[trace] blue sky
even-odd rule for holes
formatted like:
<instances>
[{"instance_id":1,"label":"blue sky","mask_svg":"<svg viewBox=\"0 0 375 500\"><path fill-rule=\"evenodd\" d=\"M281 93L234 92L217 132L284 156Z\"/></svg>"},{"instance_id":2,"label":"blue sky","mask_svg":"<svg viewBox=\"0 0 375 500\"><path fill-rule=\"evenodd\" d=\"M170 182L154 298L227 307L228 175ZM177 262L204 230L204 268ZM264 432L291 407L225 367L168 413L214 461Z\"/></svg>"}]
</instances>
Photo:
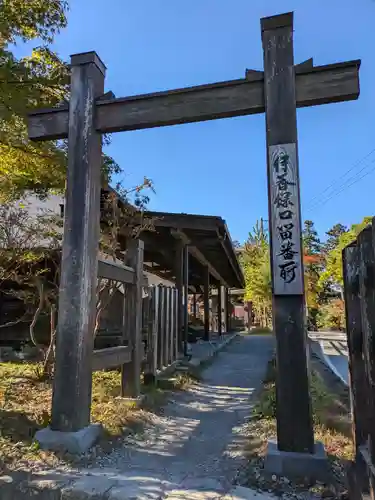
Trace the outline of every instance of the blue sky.
<instances>
[{"instance_id":1,"label":"blue sky","mask_svg":"<svg viewBox=\"0 0 375 500\"><path fill-rule=\"evenodd\" d=\"M361 94L358 101L307 108L298 111L298 131L301 186L302 216L313 220L321 234L337 222L348 224L359 222L365 215L374 215L375 151L358 165L353 166L375 148L374 130L375 72L372 33L375 20L375 0L289 0L106 0L71 0L68 28L58 35L54 46L61 57L67 60L71 54L95 49L107 66L106 89L114 92L117 97L244 77L246 68L263 69L260 29L260 18L294 10L294 46L296 63L314 56L314 64L319 65L354 59L363 59L360 74ZM233 239L244 241L258 218L267 218L266 158L264 114L245 117L116 134L108 151L126 171L124 185L133 186L146 175L154 181L156 191L150 206L153 210L220 215L226 220ZM367 172L372 172L340 193L340 186L356 181ZM19 55L27 54L29 47L18 46ZM344 179L339 179L349 168L354 168Z\"/></svg>"}]
</instances>

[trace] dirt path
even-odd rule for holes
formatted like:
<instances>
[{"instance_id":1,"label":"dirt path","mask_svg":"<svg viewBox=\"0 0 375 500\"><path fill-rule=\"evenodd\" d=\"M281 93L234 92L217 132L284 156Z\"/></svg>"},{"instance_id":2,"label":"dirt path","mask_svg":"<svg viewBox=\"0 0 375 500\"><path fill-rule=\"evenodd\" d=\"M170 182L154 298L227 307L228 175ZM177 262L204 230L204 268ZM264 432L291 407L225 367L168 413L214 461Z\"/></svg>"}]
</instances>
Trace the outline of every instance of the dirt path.
<instances>
[{"instance_id":1,"label":"dirt path","mask_svg":"<svg viewBox=\"0 0 375 500\"><path fill-rule=\"evenodd\" d=\"M202 381L193 385L189 390L175 393L164 409L163 415L157 418L154 425L145 431L144 435L129 442L124 448L114 451L111 455L98 459L90 473L108 476L115 475L127 478L134 486L141 481L143 491L157 491L163 485L169 485L168 489L171 493L164 492L164 498L188 498L188 492L209 490L221 495L229 491L239 471L245 462L242 451L245 437L242 428L250 415L255 393L259 387L265 374L267 364L273 352L274 340L271 336L239 336L226 348L204 372Z\"/></svg>"}]
</instances>

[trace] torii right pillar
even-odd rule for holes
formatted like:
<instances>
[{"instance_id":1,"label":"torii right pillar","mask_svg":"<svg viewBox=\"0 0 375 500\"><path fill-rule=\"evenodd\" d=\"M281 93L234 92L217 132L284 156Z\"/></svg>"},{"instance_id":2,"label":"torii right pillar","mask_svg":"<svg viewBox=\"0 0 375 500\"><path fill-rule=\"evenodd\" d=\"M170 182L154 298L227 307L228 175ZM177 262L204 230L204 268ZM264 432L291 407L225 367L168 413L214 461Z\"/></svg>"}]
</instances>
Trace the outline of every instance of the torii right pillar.
<instances>
[{"instance_id":1,"label":"torii right pillar","mask_svg":"<svg viewBox=\"0 0 375 500\"><path fill-rule=\"evenodd\" d=\"M261 24L264 59L264 89L266 118L269 206L273 296L273 319L277 345L277 442L270 442L266 459L265 467L273 473L284 475L324 476L328 468L323 446L314 444L314 440L307 357L307 342L304 324L304 287L301 236L301 222L298 165L295 75L293 49L293 13L261 19Z\"/></svg>"}]
</instances>

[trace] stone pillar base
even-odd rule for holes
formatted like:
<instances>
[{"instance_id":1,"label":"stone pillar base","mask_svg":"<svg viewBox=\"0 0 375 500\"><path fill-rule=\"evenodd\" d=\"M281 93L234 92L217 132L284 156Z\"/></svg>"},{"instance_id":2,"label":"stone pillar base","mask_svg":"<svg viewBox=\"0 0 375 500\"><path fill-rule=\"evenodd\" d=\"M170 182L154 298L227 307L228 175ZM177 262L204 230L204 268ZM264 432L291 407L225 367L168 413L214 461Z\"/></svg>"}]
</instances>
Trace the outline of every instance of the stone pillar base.
<instances>
[{"instance_id":1,"label":"stone pillar base","mask_svg":"<svg viewBox=\"0 0 375 500\"><path fill-rule=\"evenodd\" d=\"M103 427L99 424L92 424L75 432L64 432L51 430L49 427L37 431L35 435L35 439L39 444L41 448L54 451L62 451L74 454L81 454L86 452L96 442L100 435Z\"/></svg>"},{"instance_id":2,"label":"stone pillar base","mask_svg":"<svg viewBox=\"0 0 375 500\"><path fill-rule=\"evenodd\" d=\"M326 483L330 476L330 469L327 457L323 444L318 441L315 445L315 451L313 454L296 452L289 452L278 450L276 441L269 441L265 461L265 470L269 473L292 478L295 477L306 477L312 480L318 480Z\"/></svg>"}]
</instances>

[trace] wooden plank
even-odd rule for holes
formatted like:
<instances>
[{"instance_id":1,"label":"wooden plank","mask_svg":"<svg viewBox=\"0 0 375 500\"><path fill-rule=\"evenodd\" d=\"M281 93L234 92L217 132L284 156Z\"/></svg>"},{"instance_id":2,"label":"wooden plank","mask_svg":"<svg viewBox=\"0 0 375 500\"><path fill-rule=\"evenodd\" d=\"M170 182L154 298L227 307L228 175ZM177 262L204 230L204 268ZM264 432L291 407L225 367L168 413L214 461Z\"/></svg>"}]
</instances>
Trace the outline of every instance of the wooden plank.
<instances>
[{"instance_id":1,"label":"wooden plank","mask_svg":"<svg viewBox=\"0 0 375 500\"><path fill-rule=\"evenodd\" d=\"M357 238L360 254L359 279L359 290L361 301L361 312L364 355L364 359L367 382L367 398L368 418L366 424L368 449L372 464L375 464L375 243L375 227L367 227L359 234ZM370 486L371 498L375 498L375 477L370 473Z\"/></svg>"},{"instance_id":2,"label":"wooden plank","mask_svg":"<svg viewBox=\"0 0 375 500\"><path fill-rule=\"evenodd\" d=\"M127 266L123 266L114 262L109 261L105 260L99 259L98 264L98 277L130 284L134 284L135 278L135 273L133 269Z\"/></svg>"},{"instance_id":3,"label":"wooden plank","mask_svg":"<svg viewBox=\"0 0 375 500\"><path fill-rule=\"evenodd\" d=\"M130 346L119 346L103 349L93 351L92 371L98 371L110 368L120 367L121 365L126 364L131 362L131 350Z\"/></svg>"},{"instance_id":4,"label":"wooden plank","mask_svg":"<svg viewBox=\"0 0 375 500\"><path fill-rule=\"evenodd\" d=\"M274 295L302 295L304 291L303 275L304 276L302 257L300 208L298 164L296 142L295 143L268 145L268 171L270 206L270 237L272 241L272 263L273 277L272 282ZM275 126L281 126L278 122Z\"/></svg>"},{"instance_id":5,"label":"wooden plank","mask_svg":"<svg viewBox=\"0 0 375 500\"><path fill-rule=\"evenodd\" d=\"M122 397L138 398L140 394L141 372L141 366L143 354L142 333L142 303L143 259L144 244L142 240L133 240L129 240L126 257L126 264L135 270L135 284L128 287L127 296L127 315L128 335L130 344L132 351L131 362L122 366Z\"/></svg>"},{"instance_id":6,"label":"wooden plank","mask_svg":"<svg viewBox=\"0 0 375 500\"><path fill-rule=\"evenodd\" d=\"M57 431L74 432L90 424L92 375L93 330L95 321L95 309L97 282L100 203L100 187L102 138L95 130L93 122L95 98L104 92L104 71L95 52L79 56L73 56L71 60L71 88L69 118L68 162L64 229L61 268L55 371L53 390L51 428Z\"/></svg>"},{"instance_id":7,"label":"wooden plank","mask_svg":"<svg viewBox=\"0 0 375 500\"><path fill-rule=\"evenodd\" d=\"M343 251L343 269L346 325L347 339L349 358L349 368L352 412L353 422L353 439L357 455L360 446L365 444L367 440L367 420L368 416L367 399L367 390L368 392L363 355L363 338L361 322L360 286L359 282L360 264L360 251L357 243L346 247Z\"/></svg>"},{"instance_id":8,"label":"wooden plank","mask_svg":"<svg viewBox=\"0 0 375 500\"><path fill-rule=\"evenodd\" d=\"M169 227L173 229L187 230L188 229L195 230L210 231L214 232L213 236L215 239L217 228L223 225L223 220L221 217L187 214L181 214L158 212L147 212L148 217L152 218L154 227Z\"/></svg>"},{"instance_id":9,"label":"wooden plank","mask_svg":"<svg viewBox=\"0 0 375 500\"><path fill-rule=\"evenodd\" d=\"M99 132L106 133L148 128L262 113L265 111L264 102L264 83L261 72L255 72L253 77L211 84L102 101L97 101L97 110L96 127ZM297 107L303 107L357 99L359 95L359 74L360 60L307 68L298 71L296 77L296 91ZM29 114L29 138L33 140L62 139L67 137L68 125L68 112L65 108L57 110L37 110Z\"/></svg>"},{"instance_id":10,"label":"wooden plank","mask_svg":"<svg viewBox=\"0 0 375 500\"><path fill-rule=\"evenodd\" d=\"M209 313L209 299L210 277L210 272L208 268L209 267L205 267L205 272L204 295L204 340L209 342L210 338L210 334Z\"/></svg>"},{"instance_id":11,"label":"wooden plank","mask_svg":"<svg viewBox=\"0 0 375 500\"><path fill-rule=\"evenodd\" d=\"M277 432L278 448L283 451L312 453L314 449L314 442L307 362L306 337L304 327L304 294L296 295L273 295L273 303L274 325L277 344ZM294 71L293 38L293 14L261 19L265 78L264 78L266 113L267 146L272 152L274 146L297 143L296 104L296 85ZM269 203L269 216L270 222L274 214L272 192L272 180L268 174ZM271 224L271 255L278 236L273 232ZM299 206L292 206L287 203L285 209L301 212ZM267 154L269 175L274 165L270 165L272 154ZM296 152L295 156L296 182L298 179L298 158ZM300 249L297 257L301 258L302 253ZM300 234L300 226L296 234ZM276 27L280 20L280 27ZM284 188L291 187L285 184ZM301 221L299 215L297 221Z\"/></svg>"}]
</instances>

